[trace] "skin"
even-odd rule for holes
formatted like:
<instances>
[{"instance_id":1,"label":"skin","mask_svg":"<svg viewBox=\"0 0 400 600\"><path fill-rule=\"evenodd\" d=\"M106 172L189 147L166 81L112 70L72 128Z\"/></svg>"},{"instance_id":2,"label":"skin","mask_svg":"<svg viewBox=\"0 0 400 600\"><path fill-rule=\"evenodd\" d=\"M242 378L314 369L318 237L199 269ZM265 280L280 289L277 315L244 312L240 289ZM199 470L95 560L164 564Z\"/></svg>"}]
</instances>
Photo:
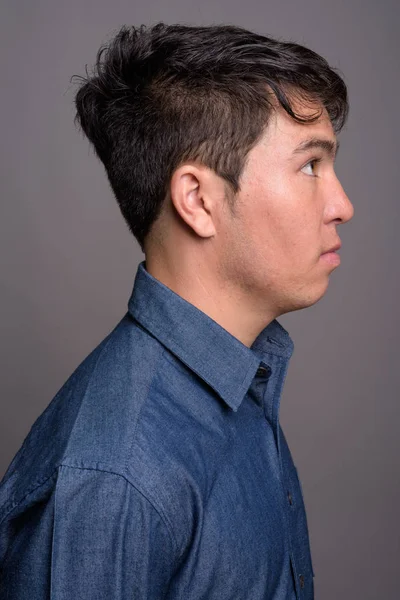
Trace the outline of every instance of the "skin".
<instances>
[{"instance_id":1,"label":"skin","mask_svg":"<svg viewBox=\"0 0 400 600\"><path fill-rule=\"evenodd\" d=\"M174 171L170 184L170 193L163 210L145 244L146 268L150 274L205 313L248 347L272 320L283 314L311 306L323 297L328 287L329 277L339 263L320 256L340 240L336 227L352 218L354 210L334 171L334 156L319 147L293 154L295 148L302 142L313 137L338 143L325 108L317 122L306 124L298 124L281 107L276 106L267 128L258 144L251 150L239 183L241 188L236 197L236 210L233 216L226 203L224 181L211 170L199 163L187 162ZM314 114L319 105L299 105L297 100L293 107L303 115ZM309 162L320 157L320 163Z\"/></svg>"}]
</instances>

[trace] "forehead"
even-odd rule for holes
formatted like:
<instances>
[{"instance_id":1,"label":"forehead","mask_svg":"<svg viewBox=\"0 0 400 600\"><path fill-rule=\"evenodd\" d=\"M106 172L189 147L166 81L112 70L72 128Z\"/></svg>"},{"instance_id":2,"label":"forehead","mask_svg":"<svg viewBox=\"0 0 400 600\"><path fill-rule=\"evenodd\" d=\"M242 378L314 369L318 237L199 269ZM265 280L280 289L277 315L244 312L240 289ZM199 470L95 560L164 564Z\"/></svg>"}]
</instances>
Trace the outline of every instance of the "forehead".
<instances>
[{"instance_id":1,"label":"forehead","mask_svg":"<svg viewBox=\"0 0 400 600\"><path fill-rule=\"evenodd\" d=\"M306 104L297 102L293 102L292 107L295 113L303 118L319 115L317 119L313 122L301 123L292 118L280 105L273 110L267 127L260 141L262 146L266 149L270 149L275 152L290 153L303 142L311 138L319 138L336 142L336 136L329 116L325 108L319 104L315 103Z\"/></svg>"}]
</instances>

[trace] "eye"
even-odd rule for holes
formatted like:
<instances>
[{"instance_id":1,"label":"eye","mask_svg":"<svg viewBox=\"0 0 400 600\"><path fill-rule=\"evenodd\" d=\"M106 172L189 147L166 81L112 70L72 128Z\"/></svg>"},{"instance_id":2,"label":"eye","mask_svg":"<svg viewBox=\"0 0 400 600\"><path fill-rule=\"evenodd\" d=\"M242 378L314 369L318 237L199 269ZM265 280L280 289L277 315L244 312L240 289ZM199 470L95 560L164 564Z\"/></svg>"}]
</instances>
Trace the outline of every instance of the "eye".
<instances>
[{"instance_id":1,"label":"eye","mask_svg":"<svg viewBox=\"0 0 400 600\"><path fill-rule=\"evenodd\" d=\"M301 170L308 175L315 176L315 170L314 172L315 166L323 159L319 158L315 158L311 160L301 169Z\"/></svg>"}]
</instances>

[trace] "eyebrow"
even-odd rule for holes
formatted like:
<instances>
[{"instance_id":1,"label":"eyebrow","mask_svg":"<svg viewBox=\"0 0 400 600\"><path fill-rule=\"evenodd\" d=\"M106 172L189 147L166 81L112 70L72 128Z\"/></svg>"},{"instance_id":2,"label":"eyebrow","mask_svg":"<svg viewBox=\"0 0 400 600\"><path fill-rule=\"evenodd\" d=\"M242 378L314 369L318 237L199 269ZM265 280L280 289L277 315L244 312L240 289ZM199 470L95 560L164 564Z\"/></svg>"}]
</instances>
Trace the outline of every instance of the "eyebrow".
<instances>
[{"instance_id":1,"label":"eyebrow","mask_svg":"<svg viewBox=\"0 0 400 600\"><path fill-rule=\"evenodd\" d=\"M313 137L305 140L294 149L293 154L297 154L305 152L311 149L315 149L317 148L321 149L333 159L331 160L335 160L339 149L340 143L339 141L334 142L333 140Z\"/></svg>"}]
</instances>

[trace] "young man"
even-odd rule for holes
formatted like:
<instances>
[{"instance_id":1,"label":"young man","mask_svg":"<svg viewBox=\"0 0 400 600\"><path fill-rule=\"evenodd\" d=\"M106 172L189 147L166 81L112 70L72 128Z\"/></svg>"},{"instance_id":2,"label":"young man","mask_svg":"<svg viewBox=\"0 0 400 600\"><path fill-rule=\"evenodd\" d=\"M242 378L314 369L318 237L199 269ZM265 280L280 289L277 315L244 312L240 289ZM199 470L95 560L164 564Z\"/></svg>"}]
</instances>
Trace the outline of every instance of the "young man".
<instances>
[{"instance_id":1,"label":"young man","mask_svg":"<svg viewBox=\"0 0 400 600\"><path fill-rule=\"evenodd\" d=\"M337 226L350 220L354 211L333 170L338 134L346 119L348 107L345 83L320 55L293 43L284 43L232 26L195 27L158 24L151 28L122 28L107 48L99 50L95 72L83 82L76 96L77 119L101 159L125 220L145 253L145 260L139 264L127 312L115 328L75 370L31 430L4 477L0 490L0 530L1 598L38 600L51 599L285 600L313 598L313 575L305 512L299 480L278 417L279 401L294 343L276 317L315 304L326 292L330 275L339 264Z\"/></svg>"}]
</instances>

